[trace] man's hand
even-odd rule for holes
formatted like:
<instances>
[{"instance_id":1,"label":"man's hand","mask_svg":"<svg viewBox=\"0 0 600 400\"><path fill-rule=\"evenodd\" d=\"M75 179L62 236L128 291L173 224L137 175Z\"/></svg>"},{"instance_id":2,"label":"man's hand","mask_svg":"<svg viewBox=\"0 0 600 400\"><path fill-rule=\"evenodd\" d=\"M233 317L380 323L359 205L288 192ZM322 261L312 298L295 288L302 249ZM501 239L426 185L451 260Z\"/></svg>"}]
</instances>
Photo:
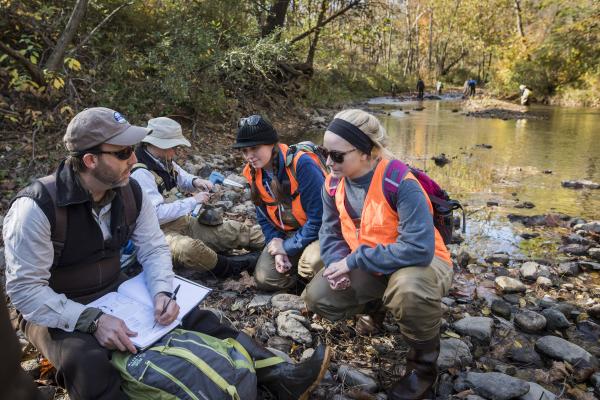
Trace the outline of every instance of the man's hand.
<instances>
[{"instance_id":1,"label":"man's hand","mask_svg":"<svg viewBox=\"0 0 600 400\"><path fill-rule=\"evenodd\" d=\"M210 194L207 192L198 192L193 195L193 196L197 203L202 204L203 204L208 201L209 197L210 199Z\"/></svg>"},{"instance_id":2,"label":"man's hand","mask_svg":"<svg viewBox=\"0 0 600 400\"><path fill-rule=\"evenodd\" d=\"M267 247L267 251L268 251L270 255L274 256L279 255L286 255L287 257L287 254L283 247L283 239L279 238L273 238L269 243Z\"/></svg>"},{"instance_id":3,"label":"man's hand","mask_svg":"<svg viewBox=\"0 0 600 400\"><path fill-rule=\"evenodd\" d=\"M287 255L278 254L274 256L275 260L275 267L277 271L278 272L282 274L286 273L291 269L292 265Z\"/></svg>"},{"instance_id":4,"label":"man's hand","mask_svg":"<svg viewBox=\"0 0 600 400\"><path fill-rule=\"evenodd\" d=\"M169 301L170 297L163 293L158 293L155 297L154 317L157 322L162 325L168 325L174 321L177 317L179 313L180 309L178 305L175 300L172 300L165 311L161 316L163 310Z\"/></svg>"},{"instance_id":5,"label":"man's hand","mask_svg":"<svg viewBox=\"0 0 600 400\"><path fill-rule=\"evenodd\" d=\"M100 345L108 349L113 350L117 349L121 351L128 351L136 355L137 350L129 338L132 337L137 336L137 332L130 331L124 321L119 318L107 314L103 314L98 321L98 326L96 331L94 334Z\"/></svg>"},{"instance_id":6,"label":"man's hand","mask_svg":"<svg viewBox=\"0 0 600 400\"><path fill-rule=\"evenodd\" d=\"M205 180L200 178L195 178L193 181L193 186L202 191L209 191L213 189L214 185L209 180Z\"/></svg>"}]
</instances>

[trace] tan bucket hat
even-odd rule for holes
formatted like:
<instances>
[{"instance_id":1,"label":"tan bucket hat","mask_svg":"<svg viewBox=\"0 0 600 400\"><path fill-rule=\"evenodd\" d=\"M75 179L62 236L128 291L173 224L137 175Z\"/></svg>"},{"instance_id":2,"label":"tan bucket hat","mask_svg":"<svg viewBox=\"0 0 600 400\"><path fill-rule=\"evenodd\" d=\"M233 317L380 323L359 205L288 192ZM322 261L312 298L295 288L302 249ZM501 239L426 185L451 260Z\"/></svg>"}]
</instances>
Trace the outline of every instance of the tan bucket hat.
<instances>
[{"instance_id":1,"label":"tan bucket hat","mask_svg":"<svg viewBox=\"0 0 600 400\"><path fill-rule=\"evenodd\" d=\"M165 117L158 117L158 118L149 119L147 128L152 130L152 133L143 138L141 142L149 143L161 149L167 149L182 145L190 148L191 144L183 135L181 125L172 119Z\"/></svg>"}]
</instances>

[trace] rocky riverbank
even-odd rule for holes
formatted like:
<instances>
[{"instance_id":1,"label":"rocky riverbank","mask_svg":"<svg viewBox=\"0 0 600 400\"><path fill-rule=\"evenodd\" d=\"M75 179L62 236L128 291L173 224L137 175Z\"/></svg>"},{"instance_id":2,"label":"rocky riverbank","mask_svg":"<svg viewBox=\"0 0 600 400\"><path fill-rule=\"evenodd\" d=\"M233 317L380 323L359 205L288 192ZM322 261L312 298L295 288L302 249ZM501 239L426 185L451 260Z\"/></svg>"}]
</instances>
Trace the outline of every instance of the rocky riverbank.
<instances>
[{"instance_id":1,"label":"rocky riverbank","mask_svg":"<svg viewBox=\"0 0 600 400\"><path fill-rule=\"evenodd\" d=\"M522 225L534 233L560 235L561 241L554 244L559 256L532 259L503 253L475 254L470 251L468 241L451 246L455 265L454 284L450 293L443 300L442 346L438 363L440 370L436 398L499 399L553 399L557 398L592 399L600 394L600 376L598 360L600 351L600 221L590 222L562 215L551 214L535 216L509 215L510 223ZM215 289L203 305L237 328L250 334L282 356L298 361L310 356L317 342L325 342L333 347L334 353L329 373L313 395L312 399L386 399L385 390L402 374L407 348L402 339L397 322L388 314L381 330L370 335L360 334L354 319L332 323L309 313L299 295L304 287L300 282L292 293L269 294L258 291L252 277L245 274L238 278L221 281L203 278L201 282ZM213 198L213 206L221 210L224 216L253 223L255 217L248 190L222 187ZM219 170L231 179L241 182L239 154L191 155L184 167L191 171L205 177L213 170ZM52 369L20 335L24 351L23 367L39 382L48 399L68 399L67 395L55 386ZM176 272L193 279L200 279L197 273L178 267ZM269 393L261 393L259 398L270 399Z\"/></svg>"},{"instance_id":2,"label":"rocky riverbank","mask_svg":"<svg viewBox=\"0 0 600 400\"><path fill-rule=\"evenodd\" d=\"M518 119L547 119L547 116L533 112L527 107L505 101L483 97L479 97L475 98L471 98L464 102L462 110L465 115L467 116L479 118L496 118L505 120Z\"/></svg>"}]
</instances>

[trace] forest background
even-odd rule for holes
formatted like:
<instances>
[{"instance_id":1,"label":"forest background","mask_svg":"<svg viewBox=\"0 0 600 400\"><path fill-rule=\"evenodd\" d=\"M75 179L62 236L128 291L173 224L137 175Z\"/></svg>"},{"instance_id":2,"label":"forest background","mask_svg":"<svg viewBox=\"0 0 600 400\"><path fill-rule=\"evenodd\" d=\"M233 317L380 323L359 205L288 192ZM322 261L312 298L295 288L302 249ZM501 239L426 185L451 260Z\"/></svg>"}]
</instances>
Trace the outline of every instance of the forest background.
<instances>
[{"instance_id":1,"label":"forest background","mask_svg":"<svg viewBox=\"0 0 600 400\"><path fill-rule=\"evenodd\" d=\"M418 76L431 88L438 79L447 87L461 86L466 79L475 78L491 97L515 98L520 84L529 85L538 101L560 105L600 106L600 2L593 0L182 0L75 0L68 1L0 0L0 191L10 195L36 172L54 163L65 126L74 114L86 106L107 105L126 115L133 123L142 123L150 116L169 115L189 124L193 135L217 124L231 131L238 117L258 111L279 118L305 108L331 107L371 96L413 90Z\"/></svg>"}]
</instances>

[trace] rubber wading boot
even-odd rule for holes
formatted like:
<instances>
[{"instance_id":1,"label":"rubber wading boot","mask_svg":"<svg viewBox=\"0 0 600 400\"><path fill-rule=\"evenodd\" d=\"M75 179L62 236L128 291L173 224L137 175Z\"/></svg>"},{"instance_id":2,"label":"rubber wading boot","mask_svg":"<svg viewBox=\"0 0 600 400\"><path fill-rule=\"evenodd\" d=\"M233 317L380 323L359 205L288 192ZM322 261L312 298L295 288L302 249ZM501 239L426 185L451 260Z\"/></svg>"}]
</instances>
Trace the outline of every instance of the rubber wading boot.
<instances>
[{"instance_id":1,"label":"rubber wading boot","mask_svg":"<svg viewBox=\"0 0 600 400\"><path fill-rule=\"evenodd\" d=\"M210 272L219 278L224 278L238 275L243 271L248 271L249 274L252 275L261 252L252 252L247 254L226 256L217 254L217 262L214 268Z\"/></svg>"},{"instance_id":2,"label":"rubber wading boot","mask_svg":"<svg viewBox=\"0 0 600 400\"><path fill-rule=\"evenodd\" d=\"M276 356L243 332L235 338L248 352L254 360L258 384L265 387L279 400L306 400L322 379L328 369L331 353L330 348L322 344L318 345L310 358L300 363L294 364L287 362Z\"/></svg>"},{"instance_id":3,"label":"rubber wading boot","mask_svg":"<svg viewBox=\"0 0 600 400\"><path fill-rule=\"evenodd\" d=\"M416 341L405 338L410 347L409 351L406 357L406 371L403 377L388 391L388 400L412 400L429 399L434 398L433 393L433 388L436 381L438 372L437 361L440 350L440 338L439 335L432 339L425 341Z\"/></svg>"},{"instance_id":4,"label":"rubber wading boot","mask_svg":"<svg viewBox=\"0 0 600 400\"><path fill-rule=\"evenodd\" d=\"M383 331L383 323L385 319L386 315L386 308L381 305L380 307L373 311L366 314L360 314L356 316L356 320L355 327L357 333L364 336L373 335L377 334Z\"/></svg>"}]
</instances>

